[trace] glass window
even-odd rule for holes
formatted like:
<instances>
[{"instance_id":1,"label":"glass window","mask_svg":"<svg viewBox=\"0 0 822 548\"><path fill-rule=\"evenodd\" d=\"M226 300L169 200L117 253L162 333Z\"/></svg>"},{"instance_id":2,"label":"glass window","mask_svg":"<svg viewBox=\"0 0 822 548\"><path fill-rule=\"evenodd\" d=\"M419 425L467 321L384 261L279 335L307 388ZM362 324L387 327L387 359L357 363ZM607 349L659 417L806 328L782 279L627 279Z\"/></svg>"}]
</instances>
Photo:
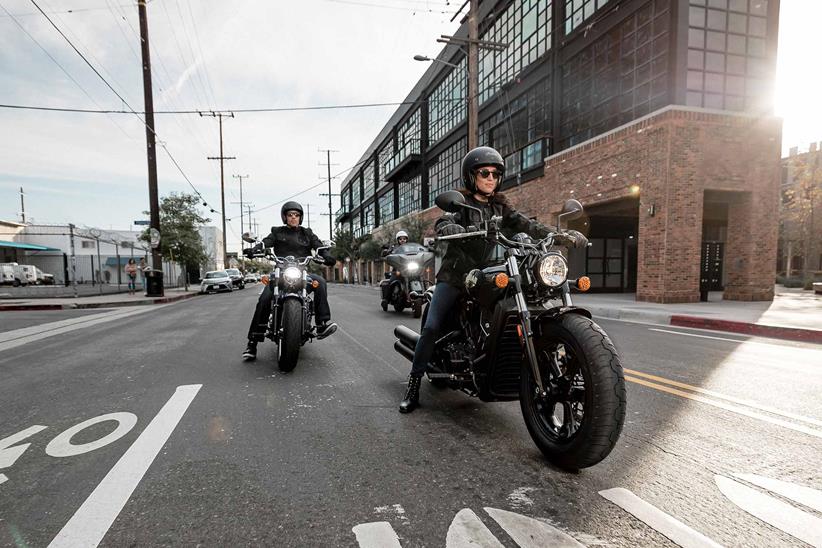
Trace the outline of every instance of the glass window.
<instances>
[{"instance_id":1,"label":"glass window","mask_svg":"<svg viewBox=\"0 0 822 548\"><path fill-rule=\"evenodd\" d=\"M764 37L766 34L766 19L761 17L757 17L751 16L749 19L749 28L748 33L753 36L757 36Z\"/></svg>"},{"instance_id":2,"label":"glass window","mask_svg":"<svg viewBox=\"0 0 822 548\"><path fill-rule=\"evenodd\" d=\"M723 82L724 78L722 74L706 73L705 76L705 90L708 92L723 93Z\"/></svg>"},{"instance_id":3,"label":"glass window","mask_svg":"<svg viewBox=\"0 0 822 548\"><path fill-rule=\"evenodd\" d=\"M689 69L703 69L705 61L705 52L701 50L688 49L688 63L687 65Z\"/></svg>"},{"instance_id":4,"label":"glass window","mask_svg":"<svg viewBox=\"0 0 822 548\"><path fill-rule=\"evenodd\" d=\"M707 13L707 28L714 30L725 31L726 29L727 17L727 13L723 11L709 9Z\"/></svg>"},{"instance_id":5,"label":"glass window","mask_svg":"<svg viewBox=\"0 0 822 548\"><path fill-rule=\"evenodd\" d=\"M744 95L744 78L740 76L730 76L730 75L726 77L726 93L740 96Z\"/></svg>"},{"instance_id":6,"label":"glass window","mask_svg":"<svg viewBox=\"0 0 822 548\"><path fill-rule=\"evenodd\" d=\"M419 175L408 181L399 183L398 187L399 209L398 215L400 217L420 209L421 205L421 177Z\"/></svg>"},{"instance_id":7,"label":"glass window","mask_svg":"<svg viewBox=\"0 0 822 548\"><path fill-rule=\"evenodd\" d=\"M709 71L720 72L725 72L725 55L720 53L707 52L705 58L705 69Z\"/></svg>"},{"instance_id":8,"label":"glass window","mask_svg":"<svg viewBox=\"0 0 822 548\"><path fill-rule=\"evenodd\" d=\"M723 96L720 94L712 94L706 93L704 96L704 108L723 109Z\"/></svg>"},{"instance_id":9,"label":"glass window","mask_svg":"<svg viewBox=\"0 0 822 548\"><path fill-rule=\"evenodd\" d=\"M467 84L466 61L464 56L456 68L452 69L446 77L435 89L429 97L429 140L432 145L464 120L466 113Z\"/></svg>"},{"instance_id":10,"label":"glass window","mask_svg":"<svg viewBox=\"0 0 822 548\"><path fill-rule=\"evenodd\" d=\"M765 55L765 41L760 38L749 37L747 41L748 41L748 54L761 57Z\"/></svg>"},{"instance_id":11,"label":"glass window","mask_svg":"<svg viewBox=\"0 0 822 548\"><path fill-rule=\"evenodd\" d=\"M768 8L768 0L750 0L750 14L757 15L766 16Z\"/></svg>"},{"instance_id":12,"label":"glass window","mask_svg":"<svg viewBox=\"0 0 822 548\"><path fill-rule=\"evenodd\" d=\"M726 36L725 33L708 31L706 38L706 49L710 50L721 51L725 51L725 40Z\"/></svg>"},{"instance_id":13,"label":"glass window","mask_svg":"<svg viewBox=\"0 0 822 548\"><path fill-rule=\"evenodd\" d=\"M727 49L728 53L739 54L745 55L746 50L746 38L747 37L733 34L729 34L727 38Z\"/></svg>"},{"instance_id":14,"label":"glass window","mask_svg":"<svg viewBox=\"0 0 822 548\"><path fill-rule=\"evenodd\" d=\"M694 27L705 28L705 20L706 10L703 8L692 6L689 9L689 22L690 26Z\"/></svg>"},{"instance_id":15,"label":"glass window","mask_svg":"<svg viewBox=\"0 0 822 548\"><path fill-rule=\"evenodd\" d=\"M381 225L394 220L394 189L392 188L381 195L378 200L379 210L379 219Z\"/></svg>"},{"instance_id":16,"label":"glass window","mask_svg":"<svg viewBox=\"0 0 822 548\"><path fill-rule=\"evenodd\" d=\"M729 5L729 10L745 13L749 10L747 10L748 4L748 0L730 0Z\"/></svg>"},{"instance_id":17,"label":"glass window","mask_svg":"<svg viewBox=\"0 0 822 548\"><path fill-rule=\"evenodd\" d=\"M743 14L731 13L730 12L728 20L728 31L734 33L745 34L747 30L747 16Z\"/></svg>"},{"instance_id":18,"label":"glass window","mask_svg":"<svg viewBox=\"0 0 822 548\"><path fill-rule=\"evenodd\" d=\"M690 71L690 69L687 73L687 88L694 90L703 90L703 73L700 71Z\"/></svg>"},{"instance_id":19,"label":"glass window","mask_svg":"<svg viewBox=\"0 0 822 548\"><path fill-rule=\"evenodd\" d=\"M461 170L461 160L466 151L466 139L463 138L444 150L437 158L435 162L429 168L429 204L433 204L436 196L445 191L455 189L462 186L460 168Z\"/></svg>"},{"instance_id":20,"label":"glass window","mask_svg":"<svg viewBox=\"0 0 822 548\"><path fill-rule=\"evenodd\" d=\"M352 191L352 207L358 207L361 202L361 183L362 181L361 174L359 174L353 179L351 187Z\"/></svg>"},{"instance_id":21,"label":"glass window","mask_svg":"<svg viewBox=\"0 0 822 548\"><path fill-rule=\"evenodd\" d=\"M705 48L705 32L702 30L691 28L688 35L688 46L694 48Z\"/></svg>"},{"instance_id":22,"label":"glass window","mask_svg":"<svg viewBox=\"0 0 822 548\"><path fill-rule=\"evenodd\" d=\"M741 56L731 55L727 55L727 72L730 74L745 74L745 57Z\"/></svg>"},{"instance_id":23,"label":"glass window","mask_svg":"<svg viewBox=\"0 0 822 548\"><path fill-rule=\"evenodd\" d=\"M686 105L689 106L702 107L702 93L690 91L686 92Z\"/></svg>"},{"instance_id":24,"label":"glass window","mask_svg":"<svg viewBox=\"0 0 822 548\"><path fill-rule=\"evenodd\" d=\"M363 171L363 200L366 200L372 197L375 191L375 187L376 185L374 164L373 160L367 162Z\"/></svg>"},{"instance_id":25,"label":"glass window","mask_svg":"<svg viewBox=\"0 0 822 548\"><path fill-rule=\"evenodd\" d=\"M596 10L607 4L607 0L565 0L565 8L566 22L565 20L566 35L577 28L586 20L594 14Z\"/></svg>"}]
</instances>

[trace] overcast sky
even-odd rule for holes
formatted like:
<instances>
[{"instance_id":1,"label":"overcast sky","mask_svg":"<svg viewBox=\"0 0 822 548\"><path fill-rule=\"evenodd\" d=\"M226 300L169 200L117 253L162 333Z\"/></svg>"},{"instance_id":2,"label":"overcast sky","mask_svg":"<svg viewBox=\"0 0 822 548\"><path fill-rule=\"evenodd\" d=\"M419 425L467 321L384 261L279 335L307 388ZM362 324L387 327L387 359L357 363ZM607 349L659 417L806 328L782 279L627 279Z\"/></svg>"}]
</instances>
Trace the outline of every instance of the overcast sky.
<instances>
[{"instance_id":1,"label":"overcast sky","mask_svg":"<svg viewBox=\"0 0 822 548\"><path fill-rule=\"evenodd\" d=\"M434 0L153 0L148 4L155 110L233 109L400 102L429 65L411 60L416 53L434 57L441 50L436 37L454 32L459 24L448 21L462 1ZM25 188L27 217L39 223L72 223L125 230L148 208L145 128L135 116L0 110L0 219L20 220L19 186ZM243 198L259 210L320 182L325 173L323 148L334 149L332 173L345 175L393 112L395 107L279 113L242 113L224 122L224 154L238 159L226 162L226 212L232 219L228 233L229 249L239 248L239 187L235 174L251 176L243 183ZM56 107L120 109L127 108L90 69L29 0L0 0L0 103ZM144 109L136 5L124 0L35 0L135 111ZM817 69L818 22L822 19L822 3L818 0L782 0L776 113L786 116L783 147L822 139L822 77ZM210 206L219 210L219 163L205 158L219 155L218 121L191 115L156 115L157 133ZM328 189L323 185L296 198L311 207L311 225L323 238L328 235L327 199L317 194ZM157 150L160 194L192 190L161 149ZM264 228L280 223L278 205L251 214ZM214 226L219 226L219 215L210 214ZM342 176L332 186L337 193Z\"/></svg>"}]
</instances>

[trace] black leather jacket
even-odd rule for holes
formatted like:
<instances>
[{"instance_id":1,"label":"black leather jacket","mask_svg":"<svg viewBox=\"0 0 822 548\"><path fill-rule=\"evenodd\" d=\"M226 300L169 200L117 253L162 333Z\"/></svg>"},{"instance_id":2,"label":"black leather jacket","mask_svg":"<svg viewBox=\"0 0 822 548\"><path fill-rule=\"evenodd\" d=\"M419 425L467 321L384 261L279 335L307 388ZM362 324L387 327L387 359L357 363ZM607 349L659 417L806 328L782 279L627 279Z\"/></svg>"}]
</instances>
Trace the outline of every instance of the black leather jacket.
<instances>
[{"instance_id":1,"label":"black leather jacket","mask_svg":"<svg viewBox=\"0 0 822 548\"><path fill-rule=\"evenodd\" d=\"M284 225L277 227L272 227L270 234L262 239L265 247L274 249L274 253L281 257L291 256L298 257L305 257L310 256L313 250L321 247L325 244L316 236L310 228L299 226L294 228ZM334 264L335 260L329 253L327 249L319 251L319 255L325 259L326 264Z\"/></svg>"},{"instance_id":2,"label":"black leather jacket","mask_svg":"<svg viewBox=\"0 0 822 548\"><path fill-rule=\"evenodd\" d=\"M457 287L462 287L465 274L472 269L481 266L493 251L493 246L481 239L450 242L446 245L441 266L436 276L437 282L445 282ZM472 195L465 196L466 204L480 209L485 220L490 219L494 215L502 217L500 227L508 236L522 232L541 239L555 230L525 216L504 202L493 200L486 202L480 202ZM438 233L447 225L458 224L467 229L470 225L481 229L482 220L476 211L463 210L456 213L446 213L436 222L435 226Z\"/></svg>"}]
</instances>

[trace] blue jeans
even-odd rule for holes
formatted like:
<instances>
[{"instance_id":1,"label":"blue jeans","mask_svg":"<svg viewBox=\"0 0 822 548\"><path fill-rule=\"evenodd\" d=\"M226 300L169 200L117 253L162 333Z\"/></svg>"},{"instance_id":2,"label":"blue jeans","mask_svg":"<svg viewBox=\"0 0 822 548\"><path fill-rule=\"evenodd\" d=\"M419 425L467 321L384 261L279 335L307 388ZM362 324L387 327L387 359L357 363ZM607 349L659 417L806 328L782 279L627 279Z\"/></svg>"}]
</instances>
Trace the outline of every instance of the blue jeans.
<instances>
[{"instance_id":1,"label":"blue jeans","mask_svg":"<svg viewBox=\"0 0 822 548\"><path fill-rule=\"evenodd\" d=\"M444 325L449 313L453 309L462 293L461 289L445 282L438 282L435 287L432 300L428 308L426 320L415 348L411 372L411 376L422 376L425 372L429 361L433 353L437 338L441 336Z\"/></svg>"}]
</instances>

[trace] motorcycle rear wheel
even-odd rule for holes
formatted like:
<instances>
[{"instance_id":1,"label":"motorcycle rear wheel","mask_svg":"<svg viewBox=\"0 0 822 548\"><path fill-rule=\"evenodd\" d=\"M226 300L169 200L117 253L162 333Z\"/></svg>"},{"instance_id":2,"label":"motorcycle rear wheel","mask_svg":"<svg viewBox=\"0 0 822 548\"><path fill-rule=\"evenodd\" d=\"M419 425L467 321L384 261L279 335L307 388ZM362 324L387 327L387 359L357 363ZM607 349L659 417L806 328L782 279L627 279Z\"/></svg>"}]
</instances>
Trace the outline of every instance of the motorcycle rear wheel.
<instances>
[{"instance_id":1,"label":"motorcycle rear wheel","mask_svg":"<svg viewBox=\"0 0 822 548\"><path fill-rule=\"evenodd\" d=\"M282 334L279 341L278 350L278 366L281 371L288 372L293 370L297 364L300 349L302 305L297 299L287 299L283 302L282 309Z\"/></svg>"},{"instance_id":2,"label":"motorcycle rear wheel","mask_svg":"<svg viewBox=\"0 0 822 548\"><path fill-rule=\"evenodd\" d=\"M533 338L543 384L557 386L557 393L540 398L529 364L524 360L521 378L520 401L523 418L534 442L549 461L564 469L577 470L595 465L607 457L617 442L624 423L626 411L626 395L623 369L619 355L606 333L592 320L577 314L566 314L556 321L543 324L541 336ZM551 361L555 361L562 374L558 378L552 371Z\"/></svg>"}]
</instances>

